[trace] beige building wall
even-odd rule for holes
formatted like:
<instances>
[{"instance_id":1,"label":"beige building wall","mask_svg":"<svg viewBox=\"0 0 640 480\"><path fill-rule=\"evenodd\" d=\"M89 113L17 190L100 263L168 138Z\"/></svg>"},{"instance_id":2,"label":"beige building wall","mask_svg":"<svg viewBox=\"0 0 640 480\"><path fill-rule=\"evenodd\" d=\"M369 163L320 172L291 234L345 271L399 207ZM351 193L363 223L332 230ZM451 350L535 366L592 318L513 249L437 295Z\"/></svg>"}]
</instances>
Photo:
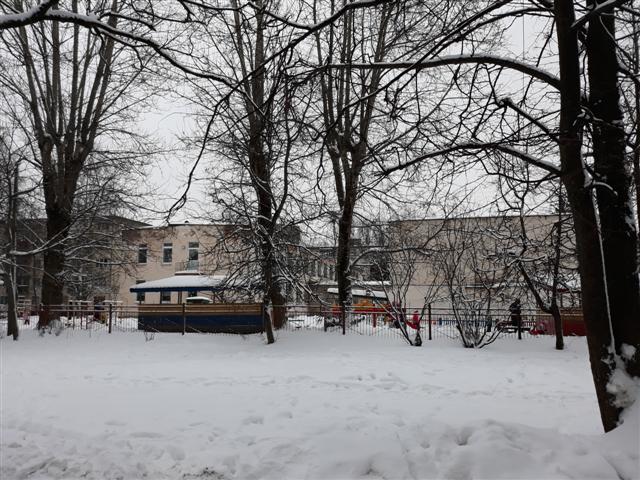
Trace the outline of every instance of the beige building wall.
<instances>
[{"instance_id":1,"label":"beige building wall","mask_svg":"<svg viewBox=\"0 0 640 480\"><path fill-rule=\"evenodd\" d=\"M226 253L222 245L222 241L230 227L226 225L200 224L184 223L158 227L149 227L126 230L123 235L131 250L131 266L121 274L120 291L118 300L124 304L136 304L138 299L136 294L130 292L129 288L137 283L171 277L177 272L189 270L211 275L226 275L232 262L232 254ZM143 303L160 303L161 293L145 293ZM165 302L177 303L179 295L174 292L161 300Z\"/></svg>"},{"instance_id":2,"label":"beige building wall","mask_svg":"<svg viewBox=\"0 0 640 480\"><path fill-rule=\"evenodd\" d=\"M491 308L505 308L516 298L520 298L525 306L534 308L534 303L521 277L514 268L507 268L509 254L518 255L522 253L523 239L519 216L493 216L462 218L413 220L394 222L391 227L392 258L391 265L391 281L394 298L407 306L416 308L430 302L433 308L451 308L451 291L459 287L470 298L490 288L493 292ZM532 215L523 218L527 249L524 256L531 258L539 258L550 253L551 234L558 217L554 215ZM564 258L563 263L567 269L575 265L575 258ZM565 249L571 251L571 235L567 234Z\"/></svg>"}]
</instances>

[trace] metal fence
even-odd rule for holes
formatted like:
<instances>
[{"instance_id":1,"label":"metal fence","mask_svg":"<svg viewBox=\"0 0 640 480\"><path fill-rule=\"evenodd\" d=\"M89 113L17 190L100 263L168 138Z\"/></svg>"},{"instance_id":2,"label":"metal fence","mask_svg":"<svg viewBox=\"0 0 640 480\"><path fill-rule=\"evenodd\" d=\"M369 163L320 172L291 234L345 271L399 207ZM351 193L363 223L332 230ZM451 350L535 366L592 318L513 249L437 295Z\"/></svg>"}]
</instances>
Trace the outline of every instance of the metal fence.
<instances>
[{"instance_id":1,"label":"metal fence","mask_svg":"<svg viewBox=\"0 0 640 480\"><path fill-rule=\"evenodd\" d=\"M335 308L304 305L286 305L285 310L285 321L280 331L314 330L334 334L352 334L403 339L405 331L412 339L419 332L423 341L438 339L459 339L461 330L469 326L504 337L514 338L553 333L549 328L550 316L534 311L522 311L520 324L515 324L508 310L499 309L483 312L454 312L448 309L406 308L374 308L348 307L344 313ZM19 311L19 324L21 329L44 327L48 332L56 329L85 330L109 333L118 332L154 331L153 326L147 325L140 318L140 309L138 305L63 305L37 311ZM172 331L186 333L204 333L195 325L191 325L185 317L185 322ZM0 309L0 327L6 333L6 309Z\"/></svg>"},{"instance_id":2,"label":"metal fence","mask_svg":"<svg viewBox=\"0 0 640 480\"><path fill-rule=\"evenodd\" d=\"M34 328L60 328L74 330L81 330L104 331L108 333L117 332L129 332L138 331L139 324L138 320L139 314L137 305L58 305L30 312L21 312L20 317L22 326Z\"/></svg>"},{"instance_id":3,"label":"metal fence","mask_svg":"<svg viewBox=\"0 0 640 480\"><path fill-rule=\"evenodd\" d=\"M440 338L459 339L463 330L472 328L503 337L525 337L535 335L553 334L550 324L551 320L548 315L535 311L522 311L520 317L520 322L516 321L507 309L496 309L480 312L455 312L451 309L413 308L376 308L348 307L343 314L338 308L317 308L302 305L287 307L287 320L284 330L320 330L333 333L356 334L365 336L404 337L403 329L412 339L419 332L422 340L431 340Z\"/></svg>"}]
</instances>

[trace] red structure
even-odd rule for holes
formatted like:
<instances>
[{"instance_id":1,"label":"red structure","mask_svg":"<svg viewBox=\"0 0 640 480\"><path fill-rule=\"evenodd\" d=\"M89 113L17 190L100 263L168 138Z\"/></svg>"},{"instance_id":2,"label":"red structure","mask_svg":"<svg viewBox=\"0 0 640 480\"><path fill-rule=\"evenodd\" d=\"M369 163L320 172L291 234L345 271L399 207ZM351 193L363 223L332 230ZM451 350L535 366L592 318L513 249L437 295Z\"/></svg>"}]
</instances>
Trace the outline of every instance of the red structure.
<instances>
[{"instance_id":1,"label":"red structure","mask_svg":"<svg viewBox=\"0 0 640 480\"><path fill-rule=\"evenodd\" d=\"M574 308L561 308L561 315L563 327L563 335L568 336L586 336L586 330L583 318L581 307L576 307ZM540 314L537 316L536 329L545 333L543 334L555 335L555 331L553 319L549 314Z\"/></svg>"}]
</instances>

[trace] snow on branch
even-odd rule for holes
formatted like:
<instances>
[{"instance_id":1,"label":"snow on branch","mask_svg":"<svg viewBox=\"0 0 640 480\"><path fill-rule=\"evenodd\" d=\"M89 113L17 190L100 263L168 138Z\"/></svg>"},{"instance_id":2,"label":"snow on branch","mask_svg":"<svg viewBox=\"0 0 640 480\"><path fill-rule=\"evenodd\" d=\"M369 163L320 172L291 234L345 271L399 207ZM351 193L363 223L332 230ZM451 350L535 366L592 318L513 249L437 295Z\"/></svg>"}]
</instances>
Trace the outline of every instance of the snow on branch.
<instances>
[{"instance_id":1,"label":"snow on branch","mask_svg":"<svg viewBox=\"0 0 640 480\"><path fill-rule=\"evenodd\" d=\"M167 52L165 46L146 36L130 32L101 21L95 14L85 14L50 8L54 1L47 1L41 3L37 6L24 12L14 14L0 15L0 30L27 26L42 21L56 21L75 24L88 28L93 29L110 37L115 41L132 48L145 47L151 48L158 55L175 67L186 73L197 77L204 78L222 83L230 87L234 86L235 82L224 76L200 71L182 63ZM126 18L132 22L143 23L139 20L122 15L118 15L119 18Z\"/></svg>"},{"instance_id":2,"label":"snow on branch","mask_svg":"<svg viewBox=\"0 0 640 480\"><path fill-rule=\"evenodd\" d=\"M403 69L409 71L426 69L449 65L474 64L487 64L501 66L519 71L550 85L559 90L560 88L560 78L538 67L512 59L494 55L479 55L454 55L413 62L384 62L362 63L345 63L331 64L317 68L318 70L327 69L340 69L389 70Z\"/></svg>"},{"instance_id":3,"label":"snow on branch","mask_svg":"<svg viewBox=\"0 0 640 480\"><path fill-rule=\"evenodd\" d=\"M484 142L468 142L437 150L420 156L407 162L388 168L382 170L382 174L385 175L404 169L421 162L427 159L445 155L452 153L459 152L483 150L493 150L514 156L532 165L559 176L561 173L561 169L552 163L543 160L510 146L498 143Z\"/></svg>"},{"instance_id":4,"label":"snow on branch","mask_svg":"<svg viewBox=\"0 0 640 480\"><path fill-rule=\"evenodd\" d=\"M257 10L261 10L266 15L282 23L297 29L306 31L312 33L317 31L333 23L351 10L355 10L373 7L393 2L397 0L361 0L348 3L335 11L332 15L317 23L313 24L304 24L292 21L267 9L260 8L253 2L249 1L248 5Z\"/></svg>"},{"instance_id":5,"label":"snow on branch","mask_svg":"<svg viewBox=\"0 0 640 480\"><path fill-rule=\"evenodd\" d=\"M21 27L44 20L48 12L54 4L56 0L46 0L23 12L17 12L13 14L6 14L0 15L0 30Z\"/></svg>"}]
</instances>

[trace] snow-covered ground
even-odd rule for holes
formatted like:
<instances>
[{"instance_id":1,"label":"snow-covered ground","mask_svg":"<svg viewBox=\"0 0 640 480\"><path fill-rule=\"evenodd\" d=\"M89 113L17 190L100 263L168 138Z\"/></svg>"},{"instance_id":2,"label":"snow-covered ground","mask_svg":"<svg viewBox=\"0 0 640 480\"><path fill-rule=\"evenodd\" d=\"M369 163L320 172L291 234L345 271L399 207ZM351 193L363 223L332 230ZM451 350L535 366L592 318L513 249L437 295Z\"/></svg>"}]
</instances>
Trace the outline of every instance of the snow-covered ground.
<instances>
[{"instance_id":1,"label":"snow-covered ground","mask_svg":"<svg viewBox=\"0 0 640 480\"><path fill-rule=\"evenodd\" d=\"M553 351L553 338L503 339L481 350L465 350L454 341L439 339L416 349L394 339L303 330L281 333L276 344L267 347L260 337L160 334L146 342L143 333L108 333L67 330L58 337L25 331L19 342L1 339L1 400L0 479L150 478L155 479L449 478L454 479L533 478L640 478L637 408L620 429L603 436L583 338L568 338L566 352Z\"/></svg>"}]
</instances>

